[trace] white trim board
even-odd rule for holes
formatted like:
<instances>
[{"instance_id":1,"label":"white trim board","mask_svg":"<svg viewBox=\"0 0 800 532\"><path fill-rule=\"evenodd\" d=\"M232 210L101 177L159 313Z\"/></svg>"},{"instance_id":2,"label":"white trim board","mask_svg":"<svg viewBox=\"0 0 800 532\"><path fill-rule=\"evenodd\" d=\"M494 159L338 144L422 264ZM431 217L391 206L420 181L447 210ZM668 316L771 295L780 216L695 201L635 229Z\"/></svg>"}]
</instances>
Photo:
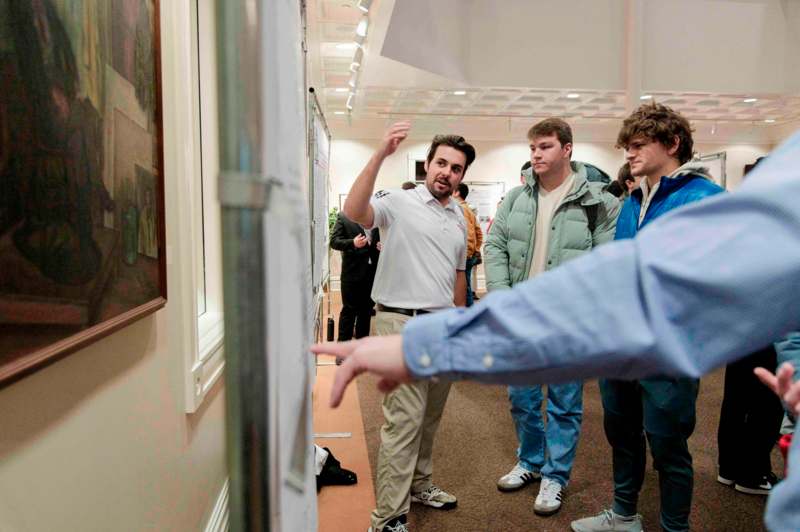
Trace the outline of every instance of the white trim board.
<instances>
[{"instance_id":1,"label":"white trim board","mask_svg":"<svg viewBox=\"0 0 800 532\"><path fill-rule=\"evenodd\" d=\"M229 493L229 479L226 479L217 497L213 510L204 530L204 532L228 532L229 528L228 491Z\"/></svg>"}]
</instances>

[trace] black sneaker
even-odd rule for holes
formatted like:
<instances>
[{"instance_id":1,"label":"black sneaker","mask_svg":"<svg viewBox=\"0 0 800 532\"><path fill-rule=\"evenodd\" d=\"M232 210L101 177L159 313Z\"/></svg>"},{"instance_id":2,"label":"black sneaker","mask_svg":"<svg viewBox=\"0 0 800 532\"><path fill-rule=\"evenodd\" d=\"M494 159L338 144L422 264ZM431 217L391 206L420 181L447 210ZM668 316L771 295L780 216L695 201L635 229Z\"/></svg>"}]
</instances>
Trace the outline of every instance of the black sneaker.
<instances>
[{"instance_id":1,"label":"black sneaker","mask_svg":"<svg viewBox=\"0 0 800 532\"><path fill-rule=\"evenodd\" d=\"M735 490L743 493L757 495L768 495L777 483L778 479L774 473L770 472L759 481L753 482L749 482L737 481L735 485Z\"/></svg>"}]
</instances>

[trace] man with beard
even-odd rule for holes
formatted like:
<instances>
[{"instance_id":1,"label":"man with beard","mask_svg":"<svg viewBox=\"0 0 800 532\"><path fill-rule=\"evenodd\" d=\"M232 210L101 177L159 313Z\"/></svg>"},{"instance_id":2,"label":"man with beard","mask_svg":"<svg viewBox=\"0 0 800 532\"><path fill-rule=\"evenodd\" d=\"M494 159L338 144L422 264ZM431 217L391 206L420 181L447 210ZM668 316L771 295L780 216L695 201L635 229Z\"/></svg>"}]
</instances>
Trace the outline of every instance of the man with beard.
<instances>
[{"instance_id":1,"label":"man with beard","mask_svg":"<svg viewBox=\"0 0 800 532\"><path fill-rule=\"evenodd\" d=\"M433 138L424 166L426 173L425 185L409 190L379 191L370 199L381 164L409 134L410 122L398 122L388 129L380 145L352 186L343 209L345 216L367 228L380 227L383 249L373 285L372 298L377 304L375 331L378 336L397 334L411 317L466 304L466 223L458 203L450 197L475 157L475 149L460 136L443 135ZM385 422L381 430L381 444L378 457L376 491L377 508L372 512L370 532L407 532L406 517L411 501L442 510L456 507L457 499L431 483L433 441L449 391L450 383L429 381L403 385L386 395L383 404Z\"/></svg>"}]
</instances>

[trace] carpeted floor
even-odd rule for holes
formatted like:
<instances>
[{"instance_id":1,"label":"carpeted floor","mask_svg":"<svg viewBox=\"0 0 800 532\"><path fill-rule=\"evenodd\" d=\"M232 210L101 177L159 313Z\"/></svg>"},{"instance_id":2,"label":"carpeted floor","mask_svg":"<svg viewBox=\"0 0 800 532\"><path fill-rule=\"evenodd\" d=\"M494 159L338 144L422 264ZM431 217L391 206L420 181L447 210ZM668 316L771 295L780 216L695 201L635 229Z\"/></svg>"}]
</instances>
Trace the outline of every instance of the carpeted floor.
<instances>
[{"instance_id":1,"label":"carpeted floor","mask_svg":"<svg viewBox=\"0 0 800 532\"><path fill-rule=\"evenodd\" d=\"M533 515L533 501L538 491L538 483L509 494L500 493L495 486L497 479L514 465L516 443L505 388L465 382L456 383L451 390L434 447L434 481L441 487L459 497L459 507L448 513L414 505L408 518L413 531L463 531L500 532L540 530L545 531L566 531L571 520L596 513L609 506L612 498L611 455L602 427L602 410L597 382L586 383L584 390L584 415L581 439L570 484L565 493L564 503L560 512L548 518ZM761 521L766 498L741 494L716 482L716 433L722 396L722 370L703 379L699 398L697 427L690 442L695 468L695 484L691 522L694 531L752 531L765 530ZM363 375L357 382L373 476L379 442L379 431L382 423L381 396L375 387L375 378ZM640 500L639 512L643 515L645 531L659 530L658 477L648 461L648 470ZM783 463L776 451L773 455L773 470L782 471Z\"/></svg>"}]
</instances>

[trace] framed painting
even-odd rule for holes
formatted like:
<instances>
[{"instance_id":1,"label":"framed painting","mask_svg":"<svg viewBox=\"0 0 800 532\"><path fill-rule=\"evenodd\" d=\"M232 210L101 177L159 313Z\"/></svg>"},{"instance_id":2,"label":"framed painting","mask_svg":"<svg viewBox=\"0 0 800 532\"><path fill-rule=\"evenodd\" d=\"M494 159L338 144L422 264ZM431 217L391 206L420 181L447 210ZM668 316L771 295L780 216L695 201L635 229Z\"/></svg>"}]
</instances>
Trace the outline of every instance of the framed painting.
<instances>
[{"instance_id":1,"label":"framed painting","mask_svg":"<svg viewBox=\"0 0 800 532\"><path fill-rule=\"evenodd\" d=\"M159 6L157 0L0 0L0 387L164 307L166 300L163 154L160 79Z\"/></svg>"}]
</instances>

